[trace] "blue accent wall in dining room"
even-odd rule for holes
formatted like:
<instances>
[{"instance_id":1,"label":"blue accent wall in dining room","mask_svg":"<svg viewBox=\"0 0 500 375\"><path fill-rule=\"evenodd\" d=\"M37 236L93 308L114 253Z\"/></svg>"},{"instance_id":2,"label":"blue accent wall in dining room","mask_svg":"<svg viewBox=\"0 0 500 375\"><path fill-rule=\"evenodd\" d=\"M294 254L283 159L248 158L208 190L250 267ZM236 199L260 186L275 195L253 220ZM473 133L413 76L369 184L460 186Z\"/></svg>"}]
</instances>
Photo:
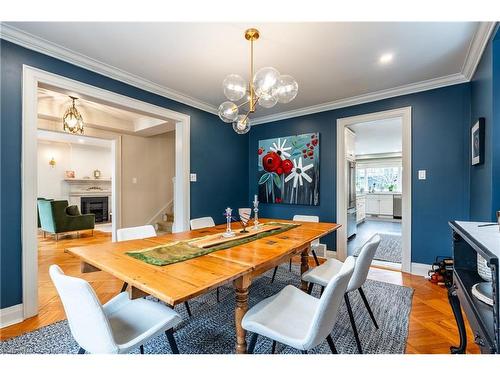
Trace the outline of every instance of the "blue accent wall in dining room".
<instances>
[{"instance_id":1,"label":"blue accent wall in dining room","mask_svg":"<svg viewBox=\"0 0 500 375\"><path fill-rule=\"evenodd\" d=\"M212 216L217 223L224 222L223 211L226 206L241 207L247 205L248 189L248 136L237 135L229 125L222 123L217 116L146 91L6 41L0 38L1 102L0 150L1 164L0 184L1 188L0 207L0 285L0 309L22 303L21 247L21 147L22 125L22 76L23 64L31 66L130 97L189 115L191 123L190 161L191 171L197 173L197 182L191 184L191 217Z\"/></svg>"},{"instance_id":2,"label":"blue accent wall in dining room","mask_svg":"<svg viewBox=\"0 0 500 375\"><path fill-rule=\"evenodd\" d=\"M261 204L260 210L261 216L289 219L296 213L318 215L322 221L336 222L336 121L340 118L410 106L412 107L412 262L430 264L437 255L451 255L449 220L463 220L469 218L469 177L467 165L468 161L468 129L470 118L470 84L466 83L378 101L254 126L251 130L249 142L249 201L257 191L257 158L258 140L304 133L319 132L321 148L320 163L320 206L302 206L278 204ZM335 237L331 235L322 240L329 249L335 249ZM417 179L416 174L419 169L427 169L427 180L423 181Z\"/></svg>"},{"instance_id":3,"label":"blue accent wall in dining room","mask_svg":"<svg viewBox=\"0 0 500 375\"><path fill-rule=\"evenodd\" d=\"M485 118L484 156L484 162L473 166L470 165L471 144L468 145L468 154L470 174L470 219L476 221L489 221L496 220L496 211L500 209L500 149L498 145L500 141L500 34L497 26L486 46L476 70L471 81L471 117L469 128L481 117Z\"/></svg>"}]
</instances>

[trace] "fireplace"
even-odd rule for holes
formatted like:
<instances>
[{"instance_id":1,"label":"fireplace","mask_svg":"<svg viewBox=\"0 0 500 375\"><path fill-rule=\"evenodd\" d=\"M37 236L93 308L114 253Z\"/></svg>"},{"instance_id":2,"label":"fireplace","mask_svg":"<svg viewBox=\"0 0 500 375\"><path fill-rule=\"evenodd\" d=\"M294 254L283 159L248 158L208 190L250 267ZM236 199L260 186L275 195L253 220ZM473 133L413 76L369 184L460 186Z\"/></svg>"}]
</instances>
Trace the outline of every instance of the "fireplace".
<instances>
[{"instance_id":1,"label":"fireplace","mask_svg":"<svg viewBox=\"0 0 500 375\"><path fill-rule=\"evenodd\" d=\"M108 196L104 197L81 197L81 210L82 214L86 214L90 213L95 214L95 222L98 223L108 222L109 218L108 203Z\"/></svg>"}]
</instances>

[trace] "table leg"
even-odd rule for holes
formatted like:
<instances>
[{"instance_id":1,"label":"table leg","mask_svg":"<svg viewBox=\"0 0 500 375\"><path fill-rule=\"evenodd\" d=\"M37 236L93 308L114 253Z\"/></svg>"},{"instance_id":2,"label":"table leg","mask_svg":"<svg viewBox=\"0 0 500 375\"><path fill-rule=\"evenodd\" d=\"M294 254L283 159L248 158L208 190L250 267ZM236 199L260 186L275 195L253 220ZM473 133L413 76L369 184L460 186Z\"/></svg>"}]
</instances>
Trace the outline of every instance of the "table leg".
<instances>
[{"instance_id":1,"label":"table leg","mask_svg":"<svg viewBox=\"0 0 500 375\"><path fill-rule=\"evenodd\" d=\"M448 299L452 309L457 325L459 333L460 343L458 347L454 346L451 346L450 349L451 354L464 354L466 351L467 341L467 337L465 325L461 309L459 298L458 298L455 285L452 285L448 290Z\"/></svg>"},{"instance_id":2,"label":"table leg","mask_svg":"<svg viewBox=\"0 0 500 375\"><path fill-rule=\"evenodd\" d=\"M301 275L305 273L309 268L309 246L302 251L301 256ZM308 290L308 283L302 280L301 285L301 289L305 292L309 291Z\"/></svg>"},{"instance_id":3,"label":"table leg","mask_svg":"<svg viewBox=\"0 0 500 375\"><path fill-rule=\"evenodd\" d=\"M235 317L236 337L236 354L243 354L247 353L246 332L242 327L241 323L244 316L248 309L248 289L250 285L251 281L249 275L244 275L233 281L233 284L235 289L236 299Z\"/></svg>"}]
</instances>

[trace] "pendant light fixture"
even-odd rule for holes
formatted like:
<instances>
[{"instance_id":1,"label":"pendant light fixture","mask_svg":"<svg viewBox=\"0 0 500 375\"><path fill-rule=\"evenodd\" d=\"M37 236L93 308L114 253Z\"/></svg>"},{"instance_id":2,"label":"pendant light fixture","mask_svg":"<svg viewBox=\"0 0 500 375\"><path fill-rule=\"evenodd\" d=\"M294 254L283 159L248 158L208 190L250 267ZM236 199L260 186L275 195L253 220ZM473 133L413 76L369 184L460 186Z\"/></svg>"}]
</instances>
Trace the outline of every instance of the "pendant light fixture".
<instances>
[{"instance_id":1,"label":"pendant light fixture","mask_svg":"<svg viewBox=\"0 0 500 375\"><path fill-rule=\"evenodd\" d=\"M257 104L265 108L271 108L278 103L287 103L293 100L296 96L298 92L298 84L292 76L288 75L281 75L275 68L269 67L260 68L254 75L253 54L253 43L259 38L260 34L257 29L252 28L245 31L245 39L250 42L250 80L248 84L240 75L235 74L231 74L226 77L223 82L223 88L225 96L230 100L222 103L218 109L218 114L222 121L233 124L233 129L239 134L246 134L250 129L250 120L249 115L255 112ZM249 105L244 114L240 114L240 108ZM238 105L234 103L246 97L246 101Z\"/></svg>"},{"instance_id":2,"label":"pendant light fixture","mask_svg":"<svg viewBox=\"0 0 500 375\"><path fill-rule=\"evenodd\" d=\"M72 100L72 104L66 111L63 117L63 127L64 131L75 134L77 133L84 134L84 126L83 119L81 115L75 106L75 102L78 98L70 96Z\"/></svg>"}]
</instances>

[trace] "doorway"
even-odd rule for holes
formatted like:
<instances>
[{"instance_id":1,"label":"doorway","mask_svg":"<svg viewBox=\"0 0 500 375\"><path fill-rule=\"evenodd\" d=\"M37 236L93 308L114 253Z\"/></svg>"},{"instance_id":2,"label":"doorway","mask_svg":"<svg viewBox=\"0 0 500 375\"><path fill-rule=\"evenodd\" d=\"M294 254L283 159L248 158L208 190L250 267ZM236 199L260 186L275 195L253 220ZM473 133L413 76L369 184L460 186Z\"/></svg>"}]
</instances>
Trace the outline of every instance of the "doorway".
<instances>
[{"instance_id":1,"label":"doorway","mask_svg":"<svg viewBox=\"0 0 500 375\"><path fill-rule=\"evenodd\" d=\"M24 319L37 315L38 311L38 288L37 219L37 178L38 174L37 159L38 90L41 87L48 88L118 108L128 109L136 113L141 113L170 122L175 129L175 157L174 208L174 222L172 230L177 232L189 229L190 209L189 160L190 116L140 101L28 66L23 66L23 111L22 154L22 248L23 306L23 315ZM119 185L112 188L116 193L111 206L114 214L113 221L112 236L114 241L117 229L121 227ZM116 160L121 160L119 140L115 140L113 150ZM112 176L113 184L119 184L121 179L120 174L120 168L116 168L116 176Z\"/></svg>"},{"instance_id":2,"label":"doorway","mask_svg":"<svg viewBox=\"0 0 500 375\"><path fill-rule=\"evenodd\" d=\"M381 244L378 249L373 264L411 273L411 106L398 109L339 119L337 121L337 222L343 226L337 231L337 255L340 260L350 255L357 255L362 245L375 234L381 235Z\"/></svg>"}]
</instances>

